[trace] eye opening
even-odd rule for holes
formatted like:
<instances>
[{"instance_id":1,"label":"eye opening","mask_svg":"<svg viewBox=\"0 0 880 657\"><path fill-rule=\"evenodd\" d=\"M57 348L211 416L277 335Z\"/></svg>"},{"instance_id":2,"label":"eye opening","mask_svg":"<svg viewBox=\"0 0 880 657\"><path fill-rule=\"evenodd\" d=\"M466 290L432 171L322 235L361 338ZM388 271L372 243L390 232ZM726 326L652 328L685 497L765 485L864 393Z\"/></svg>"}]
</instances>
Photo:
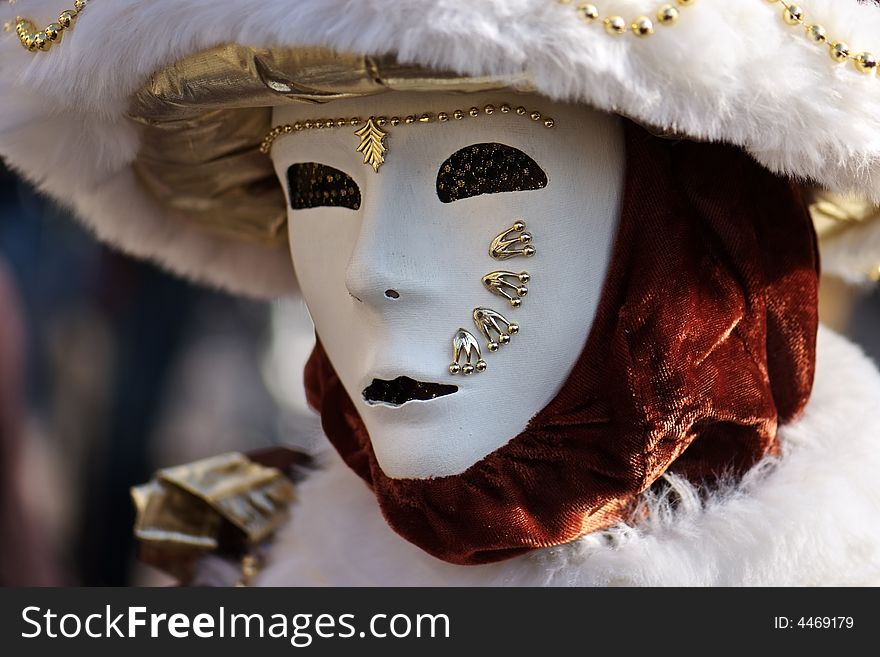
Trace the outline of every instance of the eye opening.
<instances>
[{"instance_id":1,"label":"eye opening","mask_svg":"<svg viewBox=\"0 0 880 657\"><path fill-rule=\"evenodd\" d=\"M393 289L387 289L384 294L387 298L395 300L400 298L400 293Z\"/></svg>"},{"instance_id":2,"label":"eye opening","mask_svg":"<svg viewBox=\"0 0 880 657\"><path fill-rule=\"evenodd\" d=\"M361 193L358 185L348 174L328 165L314 162L290 164L287 171L287 180L290 205L293 210L302 210L320 207L341 207L357 211L361 205Z\"/></svg>"},{"instance_id":3,"label":"eye opening","mask_svg":"<svg viewBox=\"0 0 880 657\"><path fill-rule=\"evenodd\" d=\"M479 195L519 191L531 191L545 188L548 183L547 175L534 159L522 151L512 146L494 142L473 144L458 150L440 165L436 183L438 198L444 203L450 203Z\"/></svg>"}]
</instances>

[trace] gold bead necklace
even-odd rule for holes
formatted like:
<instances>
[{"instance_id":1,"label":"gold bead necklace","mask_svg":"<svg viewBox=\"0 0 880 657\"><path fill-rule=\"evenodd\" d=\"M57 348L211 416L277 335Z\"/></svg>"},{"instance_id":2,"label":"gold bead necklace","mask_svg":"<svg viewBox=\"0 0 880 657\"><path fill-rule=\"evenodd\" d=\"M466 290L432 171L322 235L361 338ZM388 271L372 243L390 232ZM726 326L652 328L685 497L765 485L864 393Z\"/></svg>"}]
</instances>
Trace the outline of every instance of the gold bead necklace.
<instances>
[{"instance_id":1,"label":"gold bead necklace","mask_svg":"<svg viewBox=\"0 0 880 657\"><path fill-rule=\"evenodd\" d=\"M539 111L529 111L523 106L514 107L506 102L497 106L489 104L481 108L473 107L467 110L457 109L451 112L413 114L402 117L371 116L366 120L360 117L332 119L312 119L273 127L265 136L260 147L261 152L268 155L275 141L283 136L309 130L328 129L363 126L353 134L361 138L357 151L364 155L364 163L370 166L377 172L384 162L387 149L385 139L388 133L383 128L389 125L395 127L402 125L442 123L498 114L513 114L524 117L549 129L555 128L555 120L542 115Z\"/></svg>"},{"instance_id":2,"label":"gold bead necklace","mask_svg":"<svg viewBox=\"0 0 880 657\"><path fill-rule=\"evenodd\" d=\"M647 37L653 35L655 22L663 26L673 25L679 19L679 7L686 7L694 4L696 0L675 0L675 2L663 4L656 11L653 18L646 15L639 16L629 22L620 15L613 15L602 18L600 10L595 4L580 2L575 5L575 12L584 23L601 23L608 34L616 36L629 32L639 37ZM569 5L575 4L575 0L557 0L558 4Z\"/></svg>"},{"instance_id":3,"label":"gold bead necklace","mask_svg":"<svg viewBox=\"0 0 880 657\"><path fill-rule=\"evenodd\" d=\"M556 0L560 5L574 5L576 13L584 23L601 23L608 34L615 36L631 33L639 37L647 37L655 34L655 24L669 27L678 21L681 9L695 4L697 0L677 0L660 5L653 17L641 15L629 22L618 14L604 17L595 4L573 0ZM820 24L808 21L803 8L786 0L764 0L769 3L782 5L782 18L789 26L804 26L807 39L818 45L828 45L830 58L839 64L850 60L857 70L866 74L873 74L878 68L878 58L869 51L856 52L844 41L830 38L825 27ZM78 17L88 5L89 0L74 0L73 9L63 11L59 14L57 22L50 23L46 28L40 30L32 20L16 16L14 27L22 46L30 52L48 51L54 44L60 42L65 31L70 30ZM13 23L5 25L7 31L12 31Z\"/></svg>"},{"instance_id":4,"label":"gold bead necklace","mask_svg":"<svg viewBox=\"0 0 880 657\"><path fill-rule=\"evenodd\" d=\"M855 53L846 42L830 38L825 28L818 23L808 22L804 10L798 5L782 0L765 0L770 3L783 5L782 16L785 23L794 27L801 26L805 27L805 35L809 40L818 45L828 45L830 58L839 64L850 60L858 71L867 74L873 73L878 68L878 59L871 53L866 51Z\"/></svg>"},{"instance_id":5,"label":"gold bead necklace","mask_svg":"<svg viewBox=\"0 0 880 657\"><path fill-rule=\"evenodd\" d=\"M31 52L48 51L55 43L60 42L65 31L72 28L79 14L85 9L89 0L74 0L74 9L62 11L59 15L57 22L53 22L43 29L38 29L36 25L32 20L16 16L15 23L15 30L23 47Z\"/></svg>"},{"instance_id":6,"label":"gold bead necklace","mask_svg":"<svg viewBox=\"0 0 880 657\"><path fill-rule=\"evenodd\" d=\"M785 0L764 0L769 3L782 5L782 18L787 25L804 27L806 37L815 44L828 46L830 57L837 63L851 61L856 69L865 74L870 74L878 69L878 59L869 51L855 52L845 41L830 39L825 27L818 23L808 22L804 10L798 5ZM646 15L640 16L629 22L621 16L613 15L602 18L602 13L595 4L580 2L575 5L575 12L584 23L601 23L608 34L618 36L629 32L640 37L653 36L655 21ZM697 0L677 0L673 3L662 4L655 13L656 22L667 27L677 22L680 14L678 7L687 7L695 4ZM576 0L556 0L561 5L574 5Z\"/></svg>"}]
</instances>

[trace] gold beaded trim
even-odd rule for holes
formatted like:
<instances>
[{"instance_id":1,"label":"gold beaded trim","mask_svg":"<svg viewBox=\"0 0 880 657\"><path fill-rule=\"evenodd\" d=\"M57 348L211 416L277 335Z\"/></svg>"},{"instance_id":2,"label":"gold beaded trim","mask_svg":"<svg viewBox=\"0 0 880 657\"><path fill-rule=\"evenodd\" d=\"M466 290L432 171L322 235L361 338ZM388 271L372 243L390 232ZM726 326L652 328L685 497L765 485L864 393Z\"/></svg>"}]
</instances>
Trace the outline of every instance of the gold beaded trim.
<instances>
[{"instance_id":1,"label":"gold beaded trim","mask_svg":"<svg viewBox=\"0 0 880 657\"><path fill-rule=\"evenodd\" d=\"M575 10L580 19L586 23L601 22L606 32L611 35L621 35L630 32L639 37L646 37L654 34L655 21L661 25L668 26L673 24L679 19L679 9L675 6L686 7L694 4L696 0L676 0L675 3L668 3L661 5L654 14L653 19L646 15L639 16L629 22L621 16L614 15L601 18L601 12L595 4L580 2L575 6ZM568 5L574 4L575 0L557 0L559 4Z\"/></svg>"},{"instance_id":2,"label":"gold beaded trim","mask_svg":"<svg viewBox=\"0 0 880 657\"><path fill-rule=\"evenodd\" d=\"M385 116L371 117L365 121L361 117L310 120L275 126L265 136L259 149L262 153L268 155L275 141L283 136L306 130L357 127L362 126L354 134L361 139L356 152L364 154L364 164L372 167L376 173L384 163L387 150L386 139L388 131L381 129L388 125L393 126L435 123L446 123L452 120L456 121L488 115L513 113L541 123L546 129L555 128L555 120L544 116L538 111L528 111L524 106L514 107L507 102L497 106L490 104L482 108L472 107L468 110L457 109L452 112L414 114L403 117L393 116L389 118Z\"/></svg>"},{"instance_id":3,"label":"gold beaded trim","mask_svg":"<svg viewBox=\"0 0 880 657\"><path fill-rule=\"evenodd\" d=\"M825 28L820 24L807 21L804 10L798 5L784 0L765 0L770 3L782 5L782 17L786 24L793 26L804 26L807 38L818 45L828 44L830 57L837 63L851 61L857 70L869 75L878 69L878 59L868 51L854 53L846 42L830 39ZM647 16L640 16L629 22L619 15L613 15L602 18L600 10L595 4L580 2L575 7L575 11L582 21L588 23L601 22L609 35L621 35L629 32L640 37L653 36L655 21ZM664 4L655 12L656 22L662 25L672 25L679 19L679 7L685 7L695 4L696 0L677 0L673 3ZM573 5L576 0L557 0L558 4Z\"/></svg>"},{"instance_id":4,"label":"gold beaded trim","mask_svg":"<svg viewBox=\"0 0 880 657\"><path fill-rule=\"evenodd\" d=\"M799 6L783 0L765 0L772 4L779 4L783 6L782 17L786 24L793 26L804 26L806 37L817 45L828 45L831 58L838 63L842 63L851 60L856 69L866 74L872 74L878 67L878 60L872 53L865 51L854 54L847 43L839 40L830 39L824 26L817 23L808 22L803 9Z\"/></svg>"},{"instance_id":5,"label":"gold beaded trim","mask_svg":"<svg viewBox=\"0 0 880 657\"><path fill-rule=\"evenodd\" d=\"M32 20L16 16L15 23L15 30L23 47L31 52L48 51L53 44L61 41L64 31L72 28L78 15L85 9L89 0L75 0L73 10L65 10L59 14L58 21L50 24L44 29L40 30ZM6 25L7 31L11 31L10 25Z\"/></svg>"}]
</instances>

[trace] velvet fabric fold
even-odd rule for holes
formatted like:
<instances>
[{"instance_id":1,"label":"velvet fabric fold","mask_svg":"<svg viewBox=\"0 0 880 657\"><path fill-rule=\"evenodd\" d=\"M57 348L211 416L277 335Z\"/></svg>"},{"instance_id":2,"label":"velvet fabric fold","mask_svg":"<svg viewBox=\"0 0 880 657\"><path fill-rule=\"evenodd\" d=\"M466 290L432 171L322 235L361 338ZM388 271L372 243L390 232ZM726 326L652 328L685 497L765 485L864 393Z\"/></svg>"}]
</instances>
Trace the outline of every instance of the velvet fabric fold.
<instances>
[{"instance_id":1,"label":"velvet fabric fold","mask_svg":"<svg viewBox=\"0 0 880 657\"><path fill-rule=\"evenodd\" d=\"M818 254L812 224L797 185L768 172L741 151L727 145L659 140L633 124L626 124L627 172L620 224L599 307L584 350L560 392L517 437L459 475L422 480L387 478L377 463L367 431L319 341L305 370L309 403L320 412L325 433L349 466L371 487L390 526L403 537L438 558L460 565L499 561L531 549L565 543L628 518L640 494L668 469L709 486L719 476L743 472L777 447L777 426L798 416L809 396L814 372L817 323ZM589 225L589 208L584 208L584 224Z\"/></svg>"}]
</instances>

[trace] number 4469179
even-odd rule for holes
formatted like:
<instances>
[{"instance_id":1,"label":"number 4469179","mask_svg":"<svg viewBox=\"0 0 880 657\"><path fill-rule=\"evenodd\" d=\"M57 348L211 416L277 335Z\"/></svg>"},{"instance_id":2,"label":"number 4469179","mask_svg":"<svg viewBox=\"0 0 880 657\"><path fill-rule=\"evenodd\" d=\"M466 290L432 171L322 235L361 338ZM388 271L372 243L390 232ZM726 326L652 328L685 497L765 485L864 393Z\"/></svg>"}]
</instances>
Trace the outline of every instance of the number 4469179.
<instances>
[{"instance_id":1,"label":"number 4469179","mask_svg":"<svg viewBox=\"0 0 880 657\"><path fill-rule=\"evenodd\" d=\"M818 616L814 617L801 617L796 620L792 618L784 617L774 617L774 629L784 629L796 627L802 629L852 629L854 625L854 621L853 617L841 616L835 617Z\"/></svg>"}]
</instances>

